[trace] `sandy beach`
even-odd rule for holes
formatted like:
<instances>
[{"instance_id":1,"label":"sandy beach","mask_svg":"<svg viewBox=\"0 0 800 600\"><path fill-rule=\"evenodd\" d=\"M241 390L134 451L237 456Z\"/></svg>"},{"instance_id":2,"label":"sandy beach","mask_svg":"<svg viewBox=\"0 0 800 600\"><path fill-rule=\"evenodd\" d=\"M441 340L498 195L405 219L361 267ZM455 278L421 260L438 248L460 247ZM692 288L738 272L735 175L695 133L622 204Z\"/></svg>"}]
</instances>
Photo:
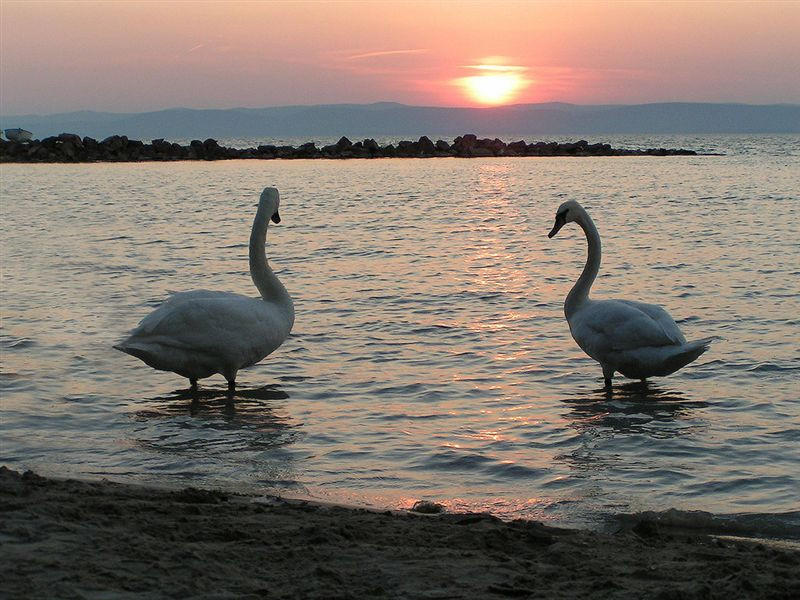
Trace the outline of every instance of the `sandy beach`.
<instances>
[{"instance_id":1,"label":"sandy beach","mask_svg":"<svg viewBox=\"0 0 800 600\"><path fill-rule=\"evenodd\" d=\"M504 522L488 515L391 513L194 489L167 490L101 481L54 480L1 467L0 472L0 545L4 567L0 593L3 598L486 598L800 598L800 550L663 530L644 521L614 535L555 528L529 521Z\"/></svg>"}]
</instances>

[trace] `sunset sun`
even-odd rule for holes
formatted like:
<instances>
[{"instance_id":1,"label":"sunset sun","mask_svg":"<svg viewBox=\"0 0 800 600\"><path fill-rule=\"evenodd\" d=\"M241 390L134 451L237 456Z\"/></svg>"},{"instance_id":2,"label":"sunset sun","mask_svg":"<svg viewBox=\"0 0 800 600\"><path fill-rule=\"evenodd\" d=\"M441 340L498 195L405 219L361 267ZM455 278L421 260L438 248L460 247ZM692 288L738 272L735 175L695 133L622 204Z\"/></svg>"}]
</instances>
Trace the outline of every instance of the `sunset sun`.
<instances>
[{"instance_id":1,"label":"sunset sun","mask_svg":"<svg viewBox=\"0 0 800 600\"><path fill-rule=\"evenodd\" d=\"M525 87L530 83L523 75L525 67L496 64L469 65L469 69L477 70L478 74L461 78L456 81L471 99L483 105L499 105L508 103L514 100Z\"/></svg>"}]
</instances>

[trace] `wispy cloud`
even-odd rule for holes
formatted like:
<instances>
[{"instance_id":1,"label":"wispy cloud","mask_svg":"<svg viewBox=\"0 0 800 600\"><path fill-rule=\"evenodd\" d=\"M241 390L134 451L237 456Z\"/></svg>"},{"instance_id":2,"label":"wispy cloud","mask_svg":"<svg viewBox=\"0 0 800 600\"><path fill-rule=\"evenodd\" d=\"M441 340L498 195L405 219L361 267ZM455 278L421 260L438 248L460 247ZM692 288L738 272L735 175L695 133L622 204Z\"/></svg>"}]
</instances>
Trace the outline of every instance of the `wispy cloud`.
<instances>
[{"instance_id":1,"label":"wispy cloud","mask_svg":"<svg viewBox=\"0 0 800 600\"><path fill-rule=\"evenodd\" d=\"M414 54L422 54L430 51L427 49L402 49L398 50L394 50L376 51L353 55L346 57L347 60L357 60L395 55Z\"/></svg>"},{"instance_id":2,"label":"wispy cloud","mask_svg":"<svg viewBox=\"0 0 800 600\"><path fill-rule=\"evenodd\" d=\"M507 65L497 65L482 64L478 65L465 65L464 68L480 70L484 71L507 72L522 72L528 70L528 68L523 66Z\"/></svg>"}]
</instances>

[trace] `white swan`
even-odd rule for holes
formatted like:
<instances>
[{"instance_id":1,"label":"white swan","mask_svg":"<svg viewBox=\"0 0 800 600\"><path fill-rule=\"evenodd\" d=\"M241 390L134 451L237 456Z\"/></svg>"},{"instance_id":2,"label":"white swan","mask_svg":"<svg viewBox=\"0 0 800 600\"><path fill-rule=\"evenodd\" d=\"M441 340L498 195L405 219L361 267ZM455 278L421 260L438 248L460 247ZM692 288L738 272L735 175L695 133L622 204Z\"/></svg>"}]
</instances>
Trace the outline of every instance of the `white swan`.
<instances>
[{"instance_id":1,"label":"white swan","mask_svg":"<svg viewBox=\"0 0 800 600\"><path fill-rule=\"evenodd\" d=\"M279 224L279 194L275 188L265 188L261 195L250 238L249 251L250 274L261 295L260 299L232 293L201 290L173 294L169 299L142 320L128 338L113 347L140 359L155 369L174 372L189 379L192 388L196 388L197 380L218 373L225 376L230 390L234 389L238 370L255 364L278 348L288 336L294 323L294 309L291 297L269 266L265 252L265 244L269 220Z\"/></svg>"},{"instance_id":2,"label":"white swan","mask_svg":"<svg viewBox=\"0 0 800 600\"><path fill-rule=\"evenodd\" d=\"M584 230L588 244L588 258L582 273L565 300L564 311L573 337L582 350L601 365L606 386L610 386L615 371L629 378L645 379L652 376L666 376L695 360L708 349L713 337L687 343L671 316L659 306L628 300L590 300L589 292L598 272L601 259L601 245L599 233L585 209L577 201L567 201L560 206L555 217L555 224L547 237L553 238L566 223L575 222Z\"/></svg>"}]
</instances>

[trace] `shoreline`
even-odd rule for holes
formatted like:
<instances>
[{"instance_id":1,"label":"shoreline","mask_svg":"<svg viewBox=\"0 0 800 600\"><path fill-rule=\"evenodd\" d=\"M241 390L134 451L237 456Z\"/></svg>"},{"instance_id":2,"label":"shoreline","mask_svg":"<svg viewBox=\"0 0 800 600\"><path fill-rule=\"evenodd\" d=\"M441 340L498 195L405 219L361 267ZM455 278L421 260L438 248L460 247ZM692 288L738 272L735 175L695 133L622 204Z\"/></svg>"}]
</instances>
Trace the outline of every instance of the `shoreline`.
<instances>
[{"instance_id":1,"label":"shoreline","mask_svg":"<svg viewBox=\"0 0 800 600\"><path fill-rule=\"evenodd\" d=\"M529 521L506 522L486 514L429 514L376 510L190 488L177 490L108 482L51 479L0 467L0 544L6 565L0 596L19 598L58 597L118 597L144 594L148 597L390 598L584 598L789 598L800 597L800 550L745 540L666 530L645 521L630 524L614 534L560 528Z\"/></svg>"},{"instance_id":2,"label":"shoreline","mask_svg":"<svg viewBox=\"0 0 800 600\"><path fill-rule=\"evenodd\" d=\"M39 140L19 141L0 140L0 163L74 163L97 162L135 162L203 160L210 161L240 159L272 160L277 159L340 159L419 158L540 157L634 156L698 156L695 150L656 148L641 150L615 148L606 143L589 144L586 140L564 143L542 141L529 143L522 140L507 143L499 139L479 138L474 134L464 134L449 142L442 140L433 141L424 135L416 141L402 141L381 146L374 139L352 142L346 137L340 138L338 142L318 148L314 142L307 142L297 147L268 145L241 149L220 146L216 139L194 140L186 146L159 139L152 140L149 144L120 135L109 136L101 141L71 133L64 133Z\"/></svg>"}]
</instances>

